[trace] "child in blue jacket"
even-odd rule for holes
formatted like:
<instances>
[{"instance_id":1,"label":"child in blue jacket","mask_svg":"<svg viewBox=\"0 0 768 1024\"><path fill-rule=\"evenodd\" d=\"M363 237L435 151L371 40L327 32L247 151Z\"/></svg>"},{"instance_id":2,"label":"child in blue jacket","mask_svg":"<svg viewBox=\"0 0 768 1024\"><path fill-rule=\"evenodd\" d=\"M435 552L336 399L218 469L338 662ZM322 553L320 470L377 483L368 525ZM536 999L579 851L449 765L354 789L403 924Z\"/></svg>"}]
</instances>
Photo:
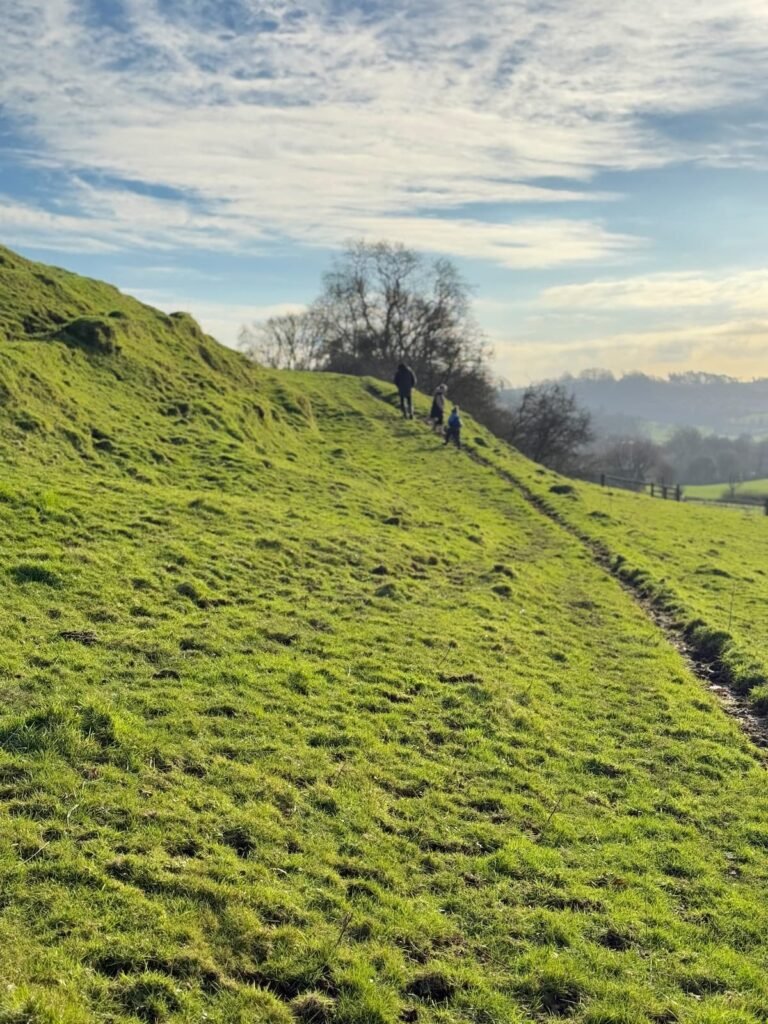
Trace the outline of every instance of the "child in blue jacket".
<instances>
[{"instance_id":1,"label":"child in blue jacket","mask_svg":"<svg viewBox=\"0 0 768 1024\"><path fill-rule=\"evenodd\" d=\"M448 444L451 440L456 444L457 448L461 447L460 437L462 422L459 413L459 406L454 406L447 422L444 444Z\"/></svg>"}]
</instances>

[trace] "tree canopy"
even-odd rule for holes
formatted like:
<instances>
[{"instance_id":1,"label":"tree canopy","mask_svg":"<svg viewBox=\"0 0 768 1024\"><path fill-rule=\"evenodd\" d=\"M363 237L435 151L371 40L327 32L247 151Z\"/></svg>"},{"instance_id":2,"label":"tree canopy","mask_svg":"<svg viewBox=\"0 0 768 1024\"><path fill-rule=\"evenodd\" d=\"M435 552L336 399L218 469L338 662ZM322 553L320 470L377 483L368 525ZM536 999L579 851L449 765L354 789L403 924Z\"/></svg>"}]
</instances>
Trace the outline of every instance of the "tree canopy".
<instances>
[{"instance_id":1,"label":"tree canopy","mask_svg":"<svg viewBox=\"0 0 768 1024\"><path fill-rule=\"evenodd\" d=\"M304 313L279 316L241 332L241 341L257 360L269 366L373 375L389 379L396 364L403 361L413 367L421 385L427 392L443 382L453 398L482 418L483 410L495 404L495 388L488 364L490 349L472 314L469 287L449 259L430 259L399 244L357 242L349 246L324 276L322 292Z\"/></svg>"},{"instance_id":2,"label":"tree canopy","mask_svg":"<svg viewBox=\"0 0 768 1024\"><path fill-rule=\"evenodd\" d=\"M276 317L241 331L241 344L262 364L278 368L319 370L391 378L397 363L404 362L413 368L422 390L429 392L443 383L450 397L496 433L535 460L561 470L569 470L576 452L591 439L590 416L577 406L572 393L561 384L548 383L528 388L513 411L498 404L499 391L490 368L490 348L472 313L470 289L450 259L432 259L396 243L350 243L324 276L321 292L305 311Z\"/></svg>"},{"instance_id":3,"label":"tree canopy","mask_svg":"<svg viewBox=\"0 0 768 1024\"><path fill-rule=\"evenodd\" d=\"M577 452L593 439L590 413L579 407L573 394L562 383L549 382L526 388L517 407L507 414L508 418L504 436L523 453L533 460L559 471L568 471Z\"/></svg>"}]
</instances>

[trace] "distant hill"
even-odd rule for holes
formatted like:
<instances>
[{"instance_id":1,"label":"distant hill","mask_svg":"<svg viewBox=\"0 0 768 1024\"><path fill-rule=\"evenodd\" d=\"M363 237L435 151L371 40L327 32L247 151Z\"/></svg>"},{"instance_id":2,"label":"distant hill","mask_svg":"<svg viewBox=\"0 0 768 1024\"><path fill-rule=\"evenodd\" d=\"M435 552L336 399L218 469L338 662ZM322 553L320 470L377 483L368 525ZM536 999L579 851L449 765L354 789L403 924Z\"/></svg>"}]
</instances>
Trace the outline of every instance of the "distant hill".
<instances>
[{"instance_id":1,"label":"distant hill","mask_svg":"<svg viewBox=\"0 0 768 1024\"><path fill-rule=\"evenodd\" d=\"M640 373L630 373L617 377L608 371L586 371L577 378L566 374L559 380L574 392L579 402L593 413L596 427L600 433L658 435L668 432L679 426L695 426L707 432L730 435L748 434L752 436L768 436L768 377L744 382L728 376L691 371L659 378ZM503 390L501 400L513 404L524 388Z\"/></svg>"}]
</instances>

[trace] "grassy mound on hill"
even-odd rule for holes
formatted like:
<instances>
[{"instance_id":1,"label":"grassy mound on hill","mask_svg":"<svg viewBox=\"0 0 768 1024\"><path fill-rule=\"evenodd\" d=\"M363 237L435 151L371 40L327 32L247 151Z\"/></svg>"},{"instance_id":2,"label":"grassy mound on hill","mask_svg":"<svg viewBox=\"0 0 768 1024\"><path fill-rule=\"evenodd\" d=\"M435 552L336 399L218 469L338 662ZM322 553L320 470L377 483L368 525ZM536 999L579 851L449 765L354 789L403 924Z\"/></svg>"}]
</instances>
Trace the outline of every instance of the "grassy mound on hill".
<instances>
[{"instance_id":1,"label":"grassy mound on hill","mask_svg":"<svg viewBox=\"0 0 768 1024\"><path fill-rule=\"evenodd\" d=\"M440 443L417 422L402 422L375 381L260 372L206 338L187 317L164 317L112 290L3 254L0 280L6 341L0 345L0 454L6 467L0 498L3 711L0 715L0 1022L337 1022L341 1024L512 1022L555 1018L589 1024L762 1024L768 1007L768 797L759 756L628 595L595 564L587 548L533 508L499 475ZM115 322L111 350L71 344L72 322ZM536 472L470 423L468 443L526 473Z\"/></svg>"}]
</instances>

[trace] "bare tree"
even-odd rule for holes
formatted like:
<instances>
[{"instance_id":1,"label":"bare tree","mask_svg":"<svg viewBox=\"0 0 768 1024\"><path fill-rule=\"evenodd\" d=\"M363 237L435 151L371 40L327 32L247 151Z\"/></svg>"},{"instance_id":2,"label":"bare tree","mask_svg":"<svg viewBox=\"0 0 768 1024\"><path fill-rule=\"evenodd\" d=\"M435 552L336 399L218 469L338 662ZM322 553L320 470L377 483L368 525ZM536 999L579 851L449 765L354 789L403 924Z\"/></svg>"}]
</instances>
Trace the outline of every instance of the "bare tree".
<instances>
[{"instance_id":1,"label":"bare tree","mask_svg":"<svg viewBox=\"0 0 768 1024\"><path fill-rule=\"evenodd\" d=\"M323 358L321 339L317 321L311 310L303 312L274 317L250 327L242 326L239 336L240 347L256 362L272 368L300 370L320 369Z\"/></svg>"},{"instance_id":2,"label":"bare tree","mask_svg":"<svg viewBox=\"0 0 768 1024\"><path fill-rule=\"evenodd\" d=\"M243 327L240 344L260 363L281 368L314 369L391 378L395 366L401 361L411 364L423 390L432 390L440 383L446 384L451 397L489 424L496 412L496 388L488 368L489 348L472 315L469 288L449 259L430 259L399 244L357 242L349 245L324 276L322 292L305 313L274 318L251 329Z\"/></svg>"},{"instance_id":3,"label":"bare tree","mask_svg":"<svg viewBox=\"0 0 768 1024\"><path fill-rule=\"evenodd\" d=\"M531 459L559 471L567 471L580 449L593 439L590 413L579 407L573 394L558 382L548 382L526 388L518 406L509 415L505 434L506 439Z\"/></svg>"},{"instance_id":4,"label":"bare tree","mask_svg":"<svg viewBox=\"0 0 768 1024\"><path fill-rule=\"evenodd\" d=\"M645 481L647 476L660 460L662 449L650 439L639 437L619 437L609 442L599 454L599 461L602 470L614 475L638 481Z\"/></svg>"},{"instance_id":5,"label":"bare tree","mask_svg":"<svg viewBox=\"0 0 768 1024\"><path fill-rule=\"evenodd\" d=\"M431 261L400 244L360 242L350 245L325 276L323 292L312 309L321 326L327 369L390 377L393 365L402 360L412 365L421 383L428 389L443 381L449 385L467 374L485 370L487 346L471 314L468 287L450 261L443 259Z\"/></svg>"}]
</instances>

